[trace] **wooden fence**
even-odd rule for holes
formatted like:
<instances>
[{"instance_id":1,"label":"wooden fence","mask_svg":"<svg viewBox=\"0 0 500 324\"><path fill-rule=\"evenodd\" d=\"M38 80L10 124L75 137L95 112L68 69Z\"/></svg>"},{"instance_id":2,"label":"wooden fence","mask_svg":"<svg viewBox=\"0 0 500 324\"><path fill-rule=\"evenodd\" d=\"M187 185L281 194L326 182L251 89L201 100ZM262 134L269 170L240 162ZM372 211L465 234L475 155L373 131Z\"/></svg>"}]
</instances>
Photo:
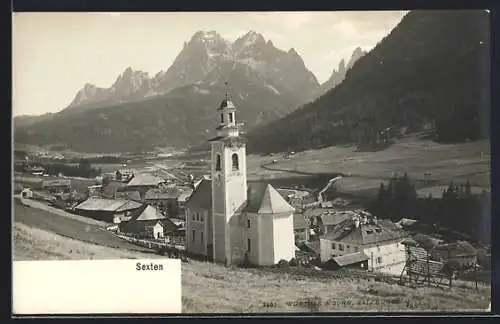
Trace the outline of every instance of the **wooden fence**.
<instances>
[{"instance_id":1,"label":"wooden fence","mask_svg":"<svg viewBox=\"0 0 500 324\"><path fill-rule=\"evenodd\" d=\"M168 248L174 248L181 251L184 250L184 246L172 244L166 242L149 240L135 238L135 237L115 233L114 235L130 243L151 249L159 249L157 250Z\"/></svg>"}]
</instances>

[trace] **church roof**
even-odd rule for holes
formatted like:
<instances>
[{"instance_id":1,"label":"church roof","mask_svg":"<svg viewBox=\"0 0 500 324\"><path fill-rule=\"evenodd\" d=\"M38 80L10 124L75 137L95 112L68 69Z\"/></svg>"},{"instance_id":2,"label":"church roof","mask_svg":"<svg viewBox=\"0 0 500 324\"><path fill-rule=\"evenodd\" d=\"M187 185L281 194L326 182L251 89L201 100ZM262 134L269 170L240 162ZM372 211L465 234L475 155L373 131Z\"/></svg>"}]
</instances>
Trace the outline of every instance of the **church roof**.
<instances>
[{"instance_id":1,"label":"church roof","mask_svg":"<svg viewBox=\"0 0 500 324\"><path fill-rule=\"evenodd\" d=\"M211 180L203 178L189 198L186 203L186 206L194 206L207 210L211 210L212 206L212 193Z\"/></svg>"},{"instance_id":2,"label":"church roof","mask_svg":"<svg viewBox=\"0 0 500 324\"><path fill-rule=\"evenodd\" d=\"M224 99L221 103L219 110L226 109L234 109L236 108L234 104L231 100L227 99Z\"/></svg>"},{"instance_id":3,"label":"church roof","mask_svg":"<svg viewBox=\"0 0 500 324\"><path fill-rule=\"evenodd\" d=\"M288 204L282 196L272 185L263 183L253 183L248 186L247 201L247 205L239 211L263 214L274 214L292 212L295 210L292 206ZM203 179L190 197L186 204L186 207L195 206L202 209L209 210L212 208L212 195L211 180Z\"/></svg>"},{"instance_id":4,"label":"church roof","mask_svg":"<svg viewBox=\"0 0 500 324\"><path fill-rule=\"evenodd\" d=\"M295 209L287 203L285 199L281 195L272 185L269 184L259 183L249 185L247 197L248 203L244 211L257 213L262 214L276 214L280 213L293 212Z\"/></svg>"}]
</instances>

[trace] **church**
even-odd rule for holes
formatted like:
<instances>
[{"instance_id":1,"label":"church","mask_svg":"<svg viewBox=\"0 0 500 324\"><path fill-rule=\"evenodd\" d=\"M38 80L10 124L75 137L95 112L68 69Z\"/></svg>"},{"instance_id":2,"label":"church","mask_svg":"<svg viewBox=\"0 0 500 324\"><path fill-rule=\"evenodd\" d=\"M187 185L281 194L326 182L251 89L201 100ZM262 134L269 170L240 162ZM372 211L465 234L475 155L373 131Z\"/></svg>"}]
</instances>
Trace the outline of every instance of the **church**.
<instances>
[{"instance_id":1,"label":"church","mask_svg":"<svg viewBox=\"0 0 500 324\"><path fill-rule=\"evenodd\" d=\"M210 179L202 179L186 203L186 252L205 256L210 260L227 265L247 263L260 266L273 265L282 260L289 260L295 257L293 218L294 210L272 185L263 183L247 184L246 165L246 140L240 135L239 126L236 122L236 109L227 92L217 111L219 120L216 137L211 139L211 158L212 162Z\"/></svg>"}]
</instances>

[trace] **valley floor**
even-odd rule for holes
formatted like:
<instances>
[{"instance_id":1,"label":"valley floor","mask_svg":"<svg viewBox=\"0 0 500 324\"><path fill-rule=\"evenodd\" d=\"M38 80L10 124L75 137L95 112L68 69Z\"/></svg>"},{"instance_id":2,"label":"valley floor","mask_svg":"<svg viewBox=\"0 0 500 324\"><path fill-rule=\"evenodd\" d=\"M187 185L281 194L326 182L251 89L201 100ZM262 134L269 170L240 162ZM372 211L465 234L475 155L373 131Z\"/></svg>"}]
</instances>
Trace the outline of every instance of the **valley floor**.
<instances>
[{"instance_id":1,"label":"valley floor","mask_svg":"<svg viewBox=\"0 0 500 324\"><path fill-rule=\"evenodd\" d=\"M394 172L401 175L406 172L411 179L420 182L429 182L429 186L447 186L450 180L463 181L469 180L473 186L489 190L491 173L490 142L485 140L481 141L456 144L440 144L427 140L418 140L413 137L398 140L394 145L384 150L373 152L356 152L353 146L340 147L334 146L322 149L299 152L284 160L281 153L268 156L248 155L247 160L247 173L249 179L278 179L292 176L296 177L302 172L314 175L340 173L346 175L342 181L337 181L336 186L341 191L345 192L358 193L365 190L378 189L382 180L387 181ZM276 159L275 165L271 162Z\"/></svg>"}]
</instances>

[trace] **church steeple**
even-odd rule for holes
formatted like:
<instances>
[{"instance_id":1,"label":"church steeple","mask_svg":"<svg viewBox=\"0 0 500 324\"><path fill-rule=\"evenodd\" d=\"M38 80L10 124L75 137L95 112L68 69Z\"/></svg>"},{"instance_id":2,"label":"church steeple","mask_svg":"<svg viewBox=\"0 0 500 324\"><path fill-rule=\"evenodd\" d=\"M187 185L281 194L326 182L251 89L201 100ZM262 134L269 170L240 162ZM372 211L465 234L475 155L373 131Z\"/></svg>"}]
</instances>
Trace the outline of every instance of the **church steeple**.
<instances>
[{"instance_id":1,"label":"church steeple","mask_svg":"<svg viewBox=\"0 0 500 324\"><path fill-rule=\"evenodd\" d=\"M229 87L226 81L224 98L217 110L219 124L216 137L210 140L212 161L211 171L212 179L213 251L214 260L230 264L235 252L235 246L239 246L241 238L233 237L235 232L231 229L235 221L233 217L237 212L247 201L246 156L246 140L239 136L239 126L236 122L235 114L236 108L231 99Z\"/></svg>"},{"instance_id":2,"label":"church steeple","mask_svg":"<svg viewBox=\"0 0 500 324\"><path fill-rule=\"evenodd\" d=\"M219 121L219 125L217 128L217 135L221 137L239 137L239 131L238 126L236 122L235 116L236 108L234 104L231 99L228 82L225 82L225 98L221 103L217 111L218 111L220 120Z\"/></svg>"}]
</instances>

